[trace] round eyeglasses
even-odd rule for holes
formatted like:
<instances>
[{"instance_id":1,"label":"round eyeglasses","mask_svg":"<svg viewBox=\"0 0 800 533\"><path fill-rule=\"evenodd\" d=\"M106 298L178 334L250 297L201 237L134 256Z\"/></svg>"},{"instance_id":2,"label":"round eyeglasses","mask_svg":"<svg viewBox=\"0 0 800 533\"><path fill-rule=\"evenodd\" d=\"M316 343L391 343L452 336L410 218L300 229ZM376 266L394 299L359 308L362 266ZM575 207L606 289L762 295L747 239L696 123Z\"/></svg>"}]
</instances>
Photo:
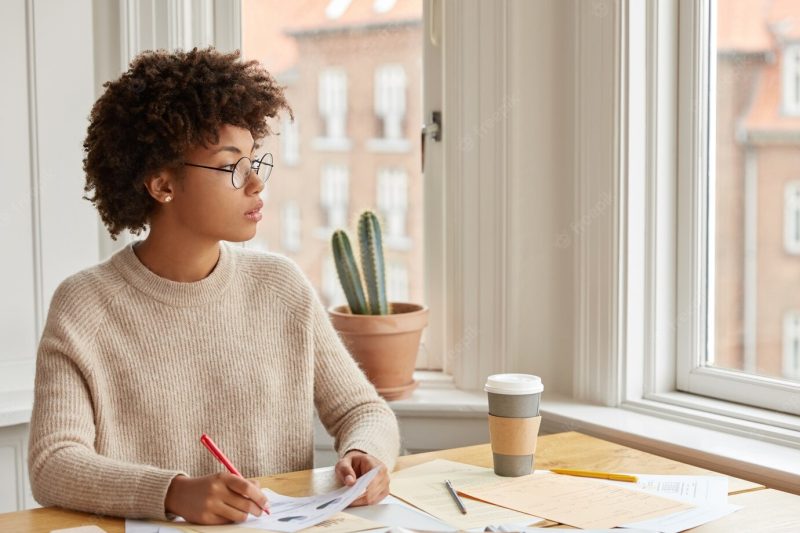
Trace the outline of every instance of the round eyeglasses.
<instances>
[{"instance_id":1,"label":"round eyeglasses","mask_svg":"<svg viewBox=\"0 0 800 533\"><path fill-rule=\"evenodd\" d=\"M247 157L242 157L235 164L222 167L214 167L184 162L184 166L189 166L227 172L231 174L231 182L234 188L239 189L245 185L251 172L255 172L261 181L265 183L269 177L273 168L273 158L271 153L265 153L262 157L254 161Z\"/></svg>"}]
</instances>

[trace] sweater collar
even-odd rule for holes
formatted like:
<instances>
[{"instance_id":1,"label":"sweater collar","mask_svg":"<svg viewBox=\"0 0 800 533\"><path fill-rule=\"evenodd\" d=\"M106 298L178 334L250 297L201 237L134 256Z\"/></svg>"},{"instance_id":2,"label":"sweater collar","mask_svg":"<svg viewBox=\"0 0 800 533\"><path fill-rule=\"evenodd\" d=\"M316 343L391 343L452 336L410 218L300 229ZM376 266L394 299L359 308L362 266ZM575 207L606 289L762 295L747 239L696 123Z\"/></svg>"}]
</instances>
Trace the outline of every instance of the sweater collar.
<instances>
[{"instance_id":1,"label":"sweater collar","mask_svg":"<svg viewBox=\"0 0 800 533\"><path fill-rule=\"evenodd\" d=\"M133 250L138 241L128 245L113 256L111 262L130 285L156 300L168 305L179 307L199 306L218 299L224 294L235 273L235 257L228 244L220 242L220 255L217 263L209 275L203 279L195 282L177 282L159 276L147 268L139 259Z\"/></svg>"}]
</instances>

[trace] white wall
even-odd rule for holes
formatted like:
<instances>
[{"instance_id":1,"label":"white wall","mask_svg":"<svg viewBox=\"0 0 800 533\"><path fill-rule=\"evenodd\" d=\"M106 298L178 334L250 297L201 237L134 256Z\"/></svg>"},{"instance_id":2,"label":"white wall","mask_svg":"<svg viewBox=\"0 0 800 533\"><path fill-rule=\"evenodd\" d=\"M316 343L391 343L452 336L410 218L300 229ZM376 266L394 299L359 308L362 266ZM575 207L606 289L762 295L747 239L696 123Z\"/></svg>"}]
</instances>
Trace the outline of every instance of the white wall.
<instances>
[{"instance_id":1,"label":"white wall","mask_svg":"<svg viewBox=\"0 0 800 533\"><path fill-rule=\"evenodd\" d=\"M574 242L577 238L572 229L574 188L573 179L574 144L573 139L573 17L574 7L572 0L514 0L514 16L511 31L517 38L510 52L510 84L516 101L510 112L515 149L510 164L512 179L510 241L512 274L508 280L514 320L509 345L512 349L513 371L539 374L546 385L545 399L548 391L572 394L572 361L574 329L572 283Z\"/></svg>"},{"instance_id":2,"label":"white wall","mask_svg":"<svg viewBox=\"0 0 800 533\"><path fill-rule=\"evenodd\" d=\"M2 62L4 78L0 108L1 119L0 159L3 163L3 190L0 196L0 247L4 252L0 281L0 384L0 391L31 389L36 345L46 314L46 307L57 285L68 275L98 261L96 213L88 201L83 200L82 143L86 131L88 112L94 99L92 49L92 13L90 0L40 0L34 1L10 0L0 4L0 38L5 46Z\"/></svg>"},{"instance_id":3,"label":"white wall","mask_svg":"<svg viewBox=\"0 0 800 533\"><path fill-rule=\"evenodd\" d=\"M36 346L46 317L47 306L57 285L69 274L98 261L98 232L96 212L83 198L82 143L86 130L88 113L94 99L93 68L92 10L90 0L8 0L0 3L0 42L3 50L2 67L4 78L0 95L0 155L3 190L0 194L0 247L3 251L0 275L0 423L0 513L34 505L28 486L26 465L27 423L30 407L30 391L33 385Z\"/></svg>"}]
</instances>

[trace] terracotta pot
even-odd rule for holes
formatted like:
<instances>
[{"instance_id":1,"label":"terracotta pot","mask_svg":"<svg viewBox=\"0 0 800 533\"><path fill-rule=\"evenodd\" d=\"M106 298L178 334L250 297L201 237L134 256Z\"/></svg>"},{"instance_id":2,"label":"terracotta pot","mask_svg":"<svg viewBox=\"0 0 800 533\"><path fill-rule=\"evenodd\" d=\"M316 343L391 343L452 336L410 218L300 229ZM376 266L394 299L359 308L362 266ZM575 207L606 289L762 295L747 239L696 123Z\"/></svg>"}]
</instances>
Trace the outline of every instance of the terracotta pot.
<instances>
[{"instance_id":1,"label":"terracotta pot","mask_svg":"<svg viewBox=\"0 0 800 533\"><path fill-rule=\"evenodd\" d=\"M409 397L418 384L413 380L413 376L422 330L427 326L428 308L419 304L392 302L390 306L390 315L353 315L347 305L329 308L328 312L334 327L338 332L351 354L381 395L388 400L395 400Z\"/></svg>"}]
</instances>

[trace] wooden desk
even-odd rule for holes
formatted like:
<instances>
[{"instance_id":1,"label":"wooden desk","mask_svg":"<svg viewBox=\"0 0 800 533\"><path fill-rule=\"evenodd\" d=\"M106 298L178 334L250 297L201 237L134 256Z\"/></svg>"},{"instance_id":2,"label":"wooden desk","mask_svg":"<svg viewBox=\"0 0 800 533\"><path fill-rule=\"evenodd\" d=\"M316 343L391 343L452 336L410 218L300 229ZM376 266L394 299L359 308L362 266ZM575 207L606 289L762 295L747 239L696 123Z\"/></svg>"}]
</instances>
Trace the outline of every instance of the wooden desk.
<instances>
[{"instance_id":1,"label":"wooden desk","mask_svg":"<svg viewBox=\"0 0 800 533\"><path fill-rule=\"evenodd\" d=\"M540 437L536 457L537 468L568 467L608 471L626 471L657 474L708 474L712 472L575 432L570 432ZM719 533L735 531L800 531L800 496L772 490L745 480L729 477L730 501L746 508L723 519L695 529L703 533ZM29 533L48 533L54 529L95 524L109 533L124 533L124 521L54 508L44 508L0 515L0 532ZM259 478L260 485L288 495L303 495L331 490L337 486L333 468L324 468ZM491 468L491 453L488 444L405 456L398 459L398 470L437 458L443 458Z\"/></svg>"}]
</instances>

